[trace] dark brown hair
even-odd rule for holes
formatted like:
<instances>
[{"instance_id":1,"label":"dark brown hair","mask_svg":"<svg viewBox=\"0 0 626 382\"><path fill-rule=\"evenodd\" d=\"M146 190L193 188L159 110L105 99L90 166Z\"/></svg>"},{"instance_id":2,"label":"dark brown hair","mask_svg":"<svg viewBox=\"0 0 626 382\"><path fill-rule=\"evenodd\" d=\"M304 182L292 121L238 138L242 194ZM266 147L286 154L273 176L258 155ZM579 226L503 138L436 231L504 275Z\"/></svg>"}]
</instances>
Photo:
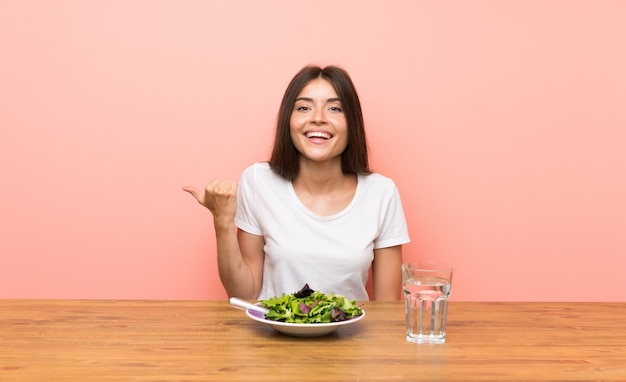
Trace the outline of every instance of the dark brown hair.
<instances>
[{"instance_id":1,"label":"dark brown hair","mask_svg":"<svg viewBox=\"0 0 626 382\"><path fill-rule=\"evenodd\" d=\"M312 80L319 78L329 81L340 99L347 124L348 138L348 144L342 155L342 170L344 174L369 174L368 151L361 106L355 87L348 73L342 68L335 66L327 66L323 68L318 66L306 66L295 75L287 87L282 100L278 114L274 144L269 164L271 169L288 180L293 180L299 172L299 153L293 144L290 131L290 120L296 98L303 88Z\"/></svg>"}]
</instances>

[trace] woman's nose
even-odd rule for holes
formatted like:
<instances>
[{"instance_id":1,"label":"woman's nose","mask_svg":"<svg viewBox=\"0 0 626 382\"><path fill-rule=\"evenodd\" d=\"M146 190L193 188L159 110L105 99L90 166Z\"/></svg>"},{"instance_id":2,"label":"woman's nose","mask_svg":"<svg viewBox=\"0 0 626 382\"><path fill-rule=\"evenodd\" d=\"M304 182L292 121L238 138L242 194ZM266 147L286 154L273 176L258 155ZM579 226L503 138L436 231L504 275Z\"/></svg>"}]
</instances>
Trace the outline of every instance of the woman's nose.
<instances>
[{"instance_id":1,"label":"woman's nose","mask_svg":"<svg viewBox=\"0 0 626 382\"><path fill-rule=\"evenodd\" d=\"M317 124L321 124L326 122L326 115L323 109L324 108L319 108L315 110L312 117L312 122Z\"/></svg>"}]
</instances>

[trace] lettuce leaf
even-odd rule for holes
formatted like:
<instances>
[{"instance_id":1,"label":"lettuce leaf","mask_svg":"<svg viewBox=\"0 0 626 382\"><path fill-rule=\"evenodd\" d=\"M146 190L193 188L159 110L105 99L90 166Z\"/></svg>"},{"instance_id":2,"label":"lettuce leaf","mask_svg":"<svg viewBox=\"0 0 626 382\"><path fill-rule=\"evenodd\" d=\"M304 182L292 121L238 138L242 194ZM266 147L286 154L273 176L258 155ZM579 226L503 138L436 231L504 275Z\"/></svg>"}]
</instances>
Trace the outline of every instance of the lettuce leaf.
<instances>
[{"instance_id":1,"label":"lettuce leaf","mask_svg":"<svg viewBox=\"0 0 626 382\"><path fill-rule=\"evenodd\" d=\"M285 294L260 301L261 305L269 310L266 319L291 323L327 323L347 320L360 315L363 313L362 309L358 306L354 300L348 299L341 295L330 294L326 294L310 289L307 283L301 290L292 294Z\"/></svg>"}]
</instances>

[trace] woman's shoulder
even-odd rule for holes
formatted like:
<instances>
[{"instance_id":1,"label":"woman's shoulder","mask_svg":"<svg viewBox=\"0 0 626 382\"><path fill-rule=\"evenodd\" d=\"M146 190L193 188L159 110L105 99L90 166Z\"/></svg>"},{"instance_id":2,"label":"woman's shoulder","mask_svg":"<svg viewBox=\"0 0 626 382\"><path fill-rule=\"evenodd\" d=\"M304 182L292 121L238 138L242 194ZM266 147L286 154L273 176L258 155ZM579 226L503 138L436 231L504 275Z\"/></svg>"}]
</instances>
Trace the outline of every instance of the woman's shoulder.
<instances>
[{"instance_id":1,"label":"woman's shoulder","mask_svg":"<svg viewBox=\"0 0 626 382\"><path fill-rule=\"evenodd\" d=\"M243 174L254 174L267 172L271 172L270 166L269 163L265 162L255 162L250 165L243 170Z\"/></svg>"},{"instance_id":2,"label":"woman's shoulder","mask_svg":"<svg viewBox=\"0 0 626 382\"><path fill-rule=\"evenodd\" d=\"M364 183L364 184L376 186L385 188L389 187L391 188L395 188L395 182L390 178L379 173L374 172L366 175L360 175L358 179Z\"/></svg>"},{"instance_id":3,"label":"woman's shoulder","mask_svg":"<svg viewBox=\"0 0 626 382\"><path fill-rule=\"evenodd\" d=\"M272 180L279 177L270 167L268 162L255 162L243 170L242 175L242 179L251 179L255 181L258 181L262 179L267 179Z\"/></svg>"}]
</instances>

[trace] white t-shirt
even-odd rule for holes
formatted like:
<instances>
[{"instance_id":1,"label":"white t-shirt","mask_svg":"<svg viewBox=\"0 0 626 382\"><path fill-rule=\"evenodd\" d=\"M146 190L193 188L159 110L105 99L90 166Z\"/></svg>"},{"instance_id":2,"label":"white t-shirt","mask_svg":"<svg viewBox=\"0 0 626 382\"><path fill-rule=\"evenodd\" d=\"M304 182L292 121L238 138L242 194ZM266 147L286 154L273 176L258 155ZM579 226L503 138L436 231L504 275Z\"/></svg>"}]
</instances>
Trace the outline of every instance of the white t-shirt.
<instances>
[{"instance_id":1,"label":"white t-shirt","mask_svg":"<svg viewBox=\"0 0 626 382\"><path fill-rule=\"evenodd\" d=\"M366 285L373 256L373 250L408 243L410 239L399 193L392 180L379 174L359 175L357 187L353 200L342 212L329 216L318 216L304 206L297 196L291 183L271 170L267 162L251 164L243 173L238 186L238 203L235 223L241 229L251 234L263 236L265 253L262 285L258 300L296 292L308 283L310 288L326 293L332 292L360 301L369 300Z\"/></svg>"}]
</instances>

